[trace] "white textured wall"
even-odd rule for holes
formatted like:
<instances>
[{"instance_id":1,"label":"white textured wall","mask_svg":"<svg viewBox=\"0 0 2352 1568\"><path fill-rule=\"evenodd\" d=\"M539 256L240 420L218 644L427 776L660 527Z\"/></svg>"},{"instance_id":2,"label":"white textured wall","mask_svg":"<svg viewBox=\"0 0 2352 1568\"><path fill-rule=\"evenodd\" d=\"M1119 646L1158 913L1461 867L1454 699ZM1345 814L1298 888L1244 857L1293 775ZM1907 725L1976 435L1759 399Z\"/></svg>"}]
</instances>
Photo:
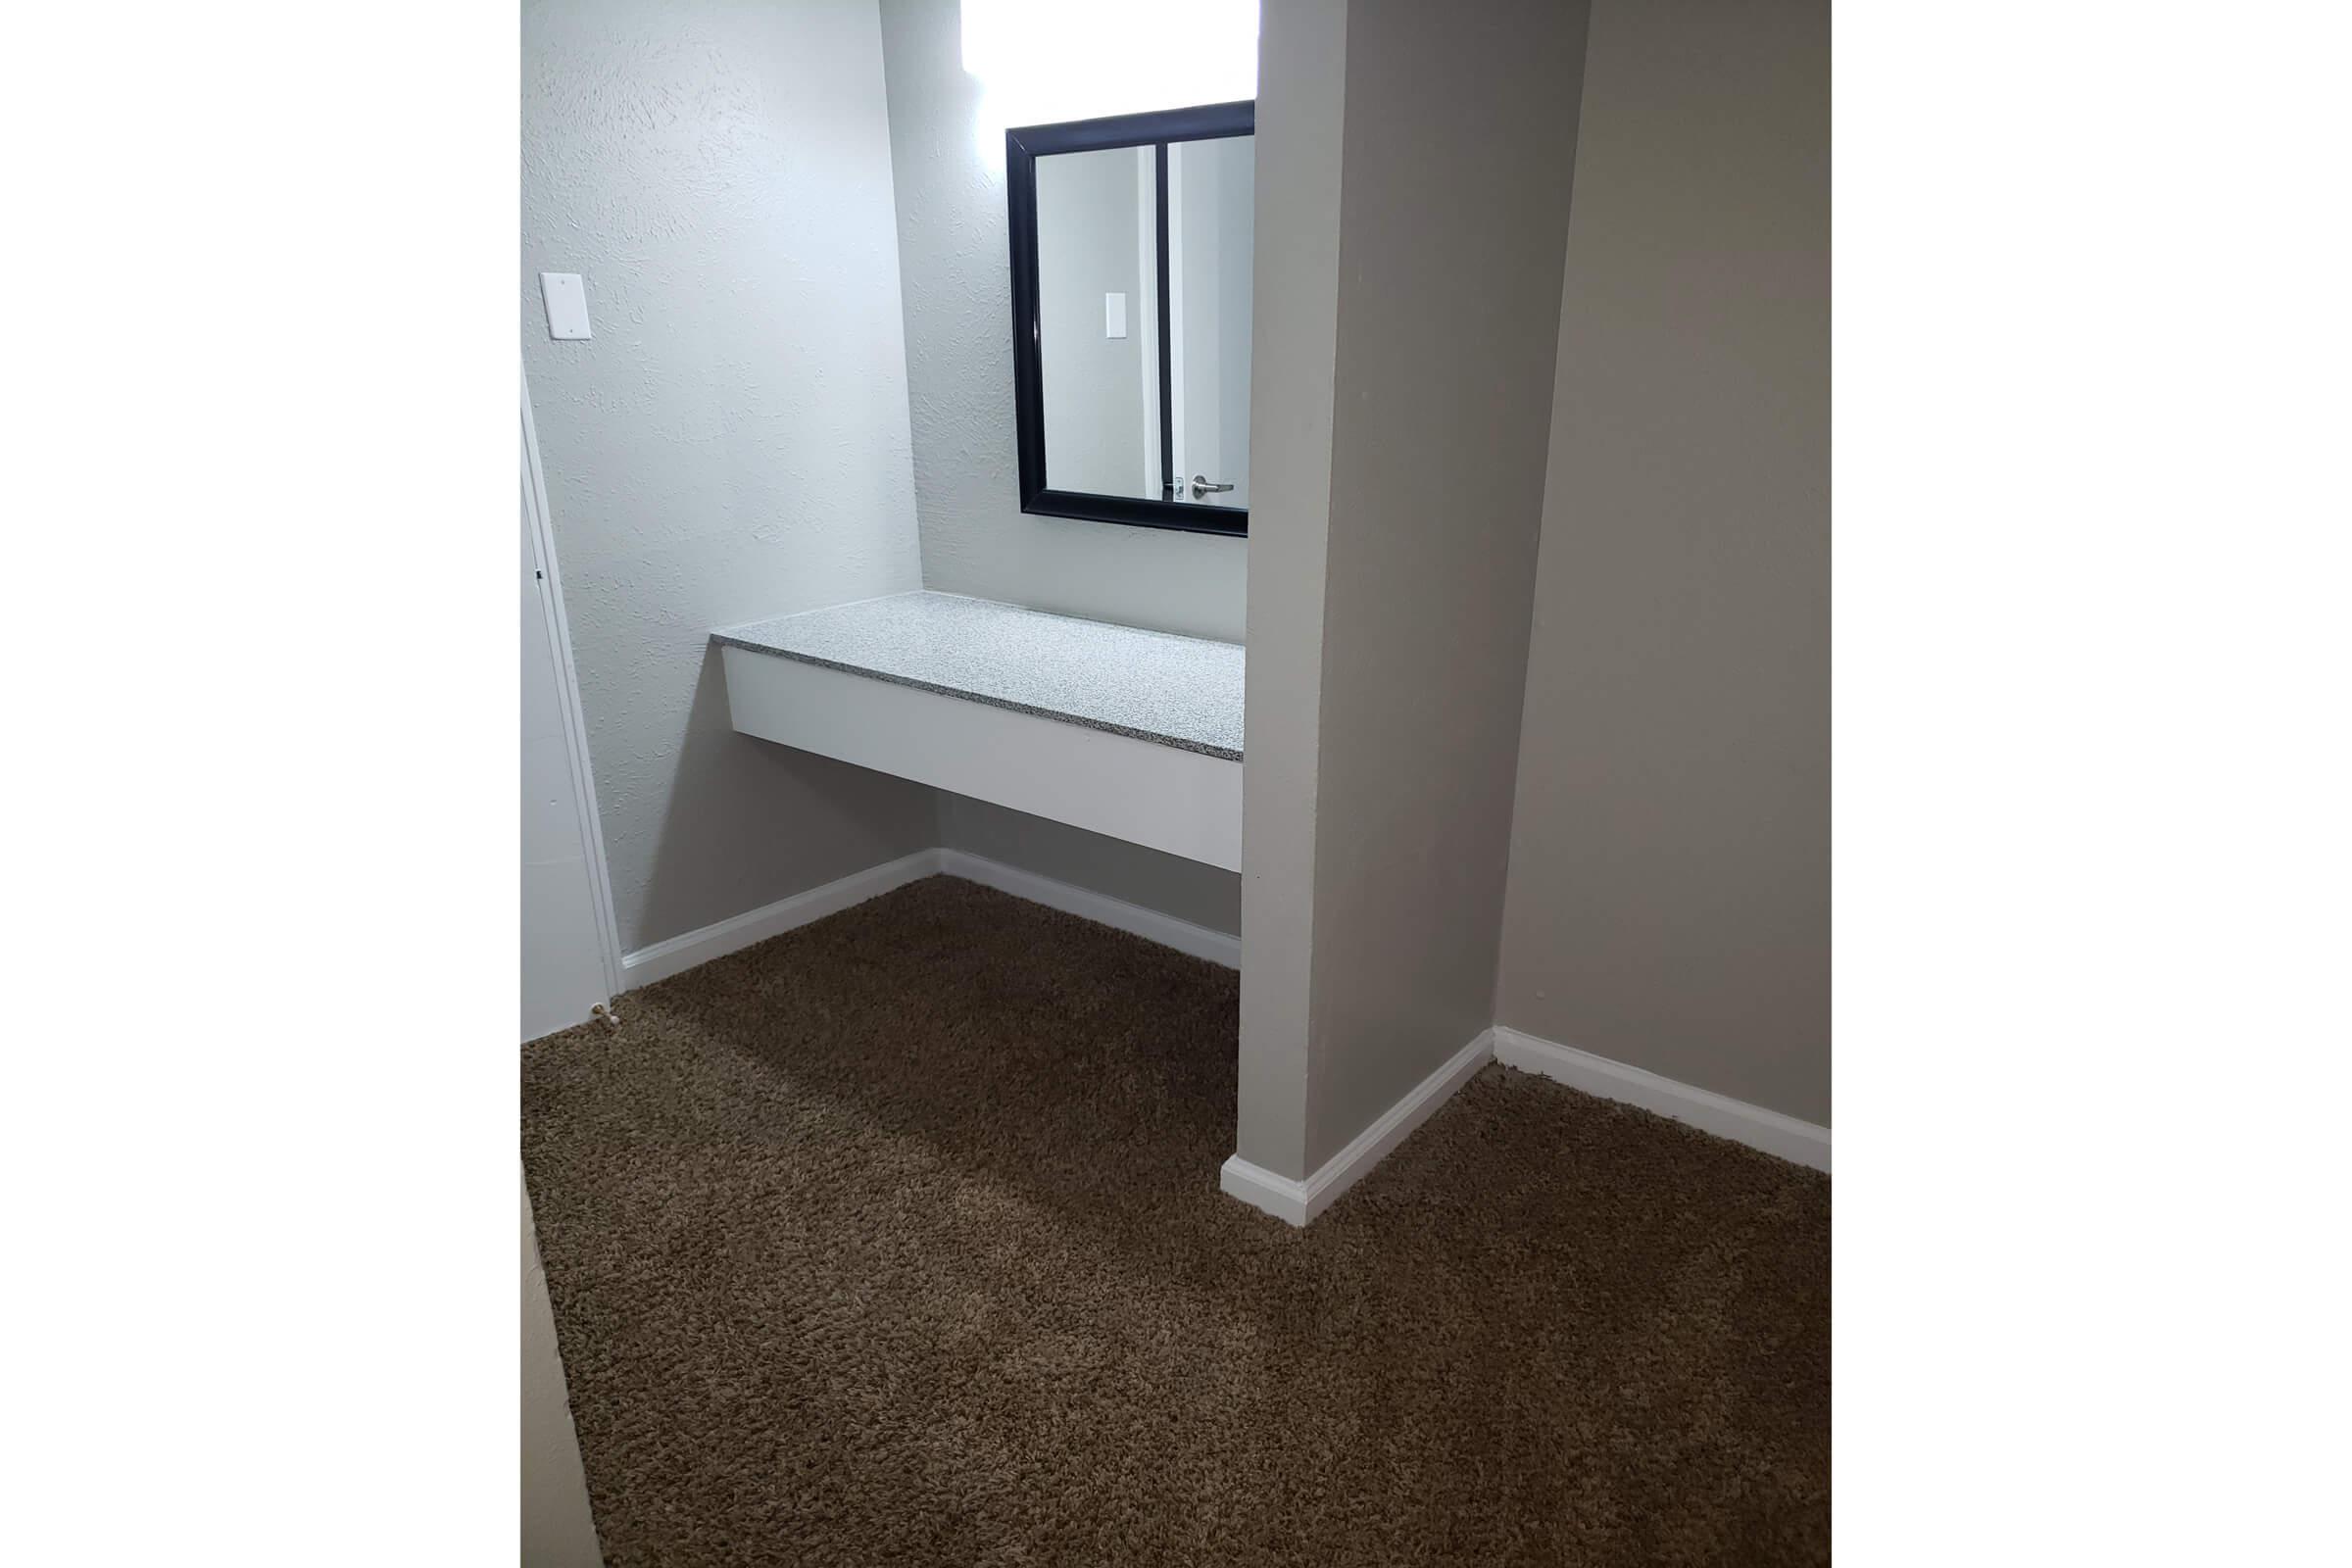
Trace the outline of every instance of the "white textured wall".
<instances>
[{"instance_id":1,"label":"white textured wall","mask_svg":"<svg viewBox=\"0 0 2352 1568\"><path fill-rule=\"evenodd\" d=\"M914 588L920 584L881 42L873 0L808 0L758 7L719 0L533 0L522 7L522 331L623 947L634 950L936 842L930 790L749 739L728 727L720 666L706 643L711 626ZM535 282L539 270L582 272L596 335L585 343L549 341Z\"/></svg>"}]
</instances>

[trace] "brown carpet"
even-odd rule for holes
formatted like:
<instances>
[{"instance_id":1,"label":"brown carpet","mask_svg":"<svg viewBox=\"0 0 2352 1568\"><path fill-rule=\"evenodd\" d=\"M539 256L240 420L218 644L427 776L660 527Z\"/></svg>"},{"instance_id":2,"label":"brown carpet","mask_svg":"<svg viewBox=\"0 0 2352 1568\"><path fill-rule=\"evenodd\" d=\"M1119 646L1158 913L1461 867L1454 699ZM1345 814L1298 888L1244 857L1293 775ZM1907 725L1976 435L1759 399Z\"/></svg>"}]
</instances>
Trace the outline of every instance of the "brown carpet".
<instances>
[{"instance_id":1,"label":"brown carpet","mask_svg":"<svg viewBox=\"0 0 2352 1568\"><path fill-rule=\"evenodd\" d=\"M593 1503L608 1564L1782 1564L1829 1557L1829 1180L1534 1077L1491 1065L1314 1226L1298 1232L1220 1194L1216 1170L1234 1147L1237 976L1134 938L963 882L937 877L627 997L620 1033L587 1025L523 1049L523 1152Z\"/></svg>"}]
</instances>

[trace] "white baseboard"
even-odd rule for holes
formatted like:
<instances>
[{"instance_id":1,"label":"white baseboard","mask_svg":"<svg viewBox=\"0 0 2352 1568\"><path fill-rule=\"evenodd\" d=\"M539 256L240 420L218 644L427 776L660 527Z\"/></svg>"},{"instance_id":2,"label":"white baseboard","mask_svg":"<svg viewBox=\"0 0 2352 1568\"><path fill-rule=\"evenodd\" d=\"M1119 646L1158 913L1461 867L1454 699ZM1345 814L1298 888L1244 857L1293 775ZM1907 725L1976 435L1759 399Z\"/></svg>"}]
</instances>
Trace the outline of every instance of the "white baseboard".
<instances>
[{"instance_id":1,"label":"white baseboard","mask_svg":"<svg viewBox=\"0 0 2352 1568\"><path fill-rule=\"evenodd\" d=\"M1240 938L960 850L929 849L872 867L761 907L627 954L622 960L624 990L650 984L862 903L926 876L947 873L1146 938L1160 945L1236 969L1240 963Z\"/></svg>"},{"instance_id":2,"label":"white baseboard","mask_svg":"<svg viewBox=\"0 0 2352 1568\"><path fill-rule=\"evenodd\" d=\"M940 851L927 849L886 863L873 866L813 889L625 955L622 961L625 988L632 989L658 981L847 908L940 871Z\"/></svg>"},{"instance_id":3,"label":"white baseboard","mask_svg":"<svg viewBox=\"0 0 2352 1568\"><path fill-rule=\"evenodd\" d=\"M941 871L1054 908L1122 930L1194 956L1238 969L1241 958L1240 937L1201 926L1152 909L959 850L940 850Z\"/></svg>"},{"instance_id":4,"label":"white baseboard","mask_svg":"<svg viewBox=\"0 0 2352 1568\"><path fill-rule=\"evenodd\" d=\"M1545 1076L1594 1096L1633 1104L1826 1173L1831 1169L1831 1130L1499 1025L1475 1039L1303 1182L1282 1177L1234 1154L1220 1169L1220 1188L1229 1195L1298 1227L1309 1223L1415 1130L1488 1060Z\"/></svg>"},{"instance_id":5,"label":"white baseboard","mask_svg":"<svg viewBox=\"0 0 2352 1568\"><path fill-rule=\"evenodd\" d=\"M1293 1225L1303 1226L1319 1215L1412 1133L1494 1054L1491 1030L1471 1041L1304 1181L1287 1179L1235 1155L1220 1168L1220 1186L1223 1192Z\"/></svg>"},{"instance_id":6,"label":"white baseboard","mask_svg":"<svg viewBox=\"0 0 2352 1568\"><path fill-rule=\"evenodd\" d=\"M1495 1057L1504 1065L1549 1077L1588 1094L1629 1103L1826 1173L1831 1171L1831 1130L1569 1047L1498 1025L1493 1031Z\"/></svg>"},{"instance_id":7,"label":"white baseboard","mask_svg":"<svg viewBox=\"0 0 2352 1568\"><path fill-rule=\"evenodd\" d=\"M1498 1024L1470 1042L1303 1182L1283 1177L1234 1155L1220 1170L1220 1187L1228 1194L1289 1223L1302 1226L1317 1216L1408 1136L1489 1059L1554 1079L1583 1092L1632 1104L1826 1173L1831 1170L1831 1130ZM1124 931L1227 967L1240 967L1240 938L967 852L930 848L630 954L621 960L627 989L653 983L935 874L950 874Z\"/></svg>"}]
</instances>

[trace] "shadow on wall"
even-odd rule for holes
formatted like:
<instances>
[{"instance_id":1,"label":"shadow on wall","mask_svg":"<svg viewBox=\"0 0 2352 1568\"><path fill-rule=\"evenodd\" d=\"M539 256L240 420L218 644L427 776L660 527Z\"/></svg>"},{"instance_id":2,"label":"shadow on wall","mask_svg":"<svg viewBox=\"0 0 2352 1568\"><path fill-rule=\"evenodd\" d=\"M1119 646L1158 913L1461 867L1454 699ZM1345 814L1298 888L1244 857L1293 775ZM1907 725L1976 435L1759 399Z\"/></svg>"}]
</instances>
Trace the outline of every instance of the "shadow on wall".
<instances>
[{"instance_id":1,"label":"shadow on wall","mask_svg":"<svg viewBox=\"0 0 2352 1568\"><path fill-rule=\"evenodd\" d=\"M779 897L774 867L784 850L797 867L792 894L932 846L937 840L932 791L922 785L742 735L731 724L719 650L708 648L697 675L671 775L673 782L652 850L643 893L634 909L619 911L624 942L632 951L765 906Z\"/></svg>"}]
</instances>

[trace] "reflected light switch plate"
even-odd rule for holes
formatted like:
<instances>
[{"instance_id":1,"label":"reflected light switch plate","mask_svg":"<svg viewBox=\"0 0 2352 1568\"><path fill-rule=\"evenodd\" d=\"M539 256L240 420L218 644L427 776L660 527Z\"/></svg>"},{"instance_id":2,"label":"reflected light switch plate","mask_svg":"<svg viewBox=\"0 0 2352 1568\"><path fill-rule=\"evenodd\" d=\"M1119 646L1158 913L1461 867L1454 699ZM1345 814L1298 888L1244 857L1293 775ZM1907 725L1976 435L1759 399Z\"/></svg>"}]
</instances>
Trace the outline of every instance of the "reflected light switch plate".
<instances>
[{"instance_id":1,"label":"reflected light switch plate","mask_svg":"<svg viewBox=\"0 0 2352 1568\"><path fill-rule=\"evenodd\" d=\"M1110 339L1122 339L1127 337L1126 306L1127 296L1122 292L1109 292L1104 294L1104 335Z\"/></svg>"},{"instance_id":2,"label":"reflected light switch plate","mask_svg":"<svg viewBox=\"0 0 2352 1568\"><path fill-rule=\"evenodd\" d=\"M542 272L540 277L551 338L558 340L590 339L591 332L581 274Z\"/></svg>"}]
</instances>

